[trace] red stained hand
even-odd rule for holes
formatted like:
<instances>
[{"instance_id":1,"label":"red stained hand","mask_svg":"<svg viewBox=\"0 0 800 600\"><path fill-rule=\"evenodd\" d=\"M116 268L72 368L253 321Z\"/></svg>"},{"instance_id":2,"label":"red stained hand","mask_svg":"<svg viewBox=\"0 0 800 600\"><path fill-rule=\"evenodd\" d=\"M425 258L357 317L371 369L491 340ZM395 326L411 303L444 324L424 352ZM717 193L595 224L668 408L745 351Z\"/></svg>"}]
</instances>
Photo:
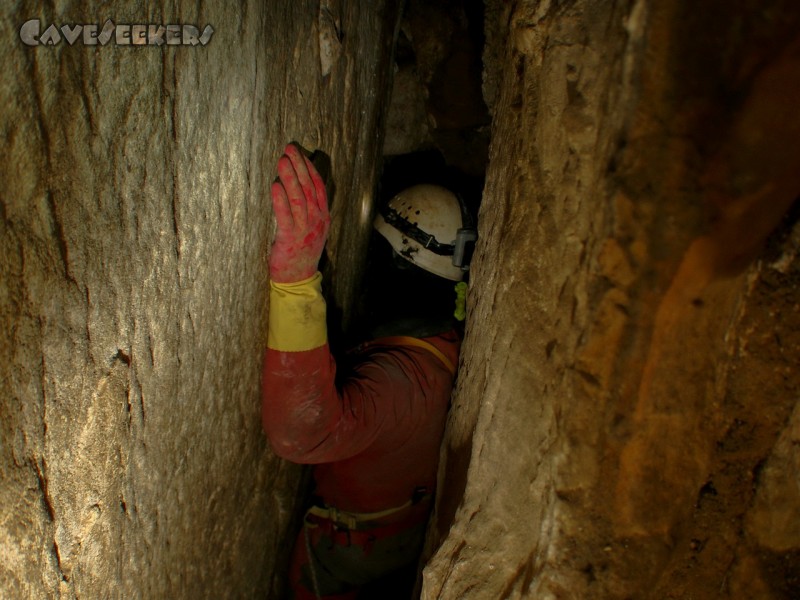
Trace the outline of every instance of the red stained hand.
<instances>
[{"instance_id":1,"label":"red stained hand","mask_svg":"<svg viewBox=\"0 0 800 600\"><path fill-rule=\"evenodd\" d=\"M326 241L330 222L325 184L314 166L296 145L288 144L278 162L278 180L273 183L271 189L272 204L277 223L277 231L269 258L270 278L279 283L290 283L307 279L315 273Z\"/></svg>"}]
</instances>

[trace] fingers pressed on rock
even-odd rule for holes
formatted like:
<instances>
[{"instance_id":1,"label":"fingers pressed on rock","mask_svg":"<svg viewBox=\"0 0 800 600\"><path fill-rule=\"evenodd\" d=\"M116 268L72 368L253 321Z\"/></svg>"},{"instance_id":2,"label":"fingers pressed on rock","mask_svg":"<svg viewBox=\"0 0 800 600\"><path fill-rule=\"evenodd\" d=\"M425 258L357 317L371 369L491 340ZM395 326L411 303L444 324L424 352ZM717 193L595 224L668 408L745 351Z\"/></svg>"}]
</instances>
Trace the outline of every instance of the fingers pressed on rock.
<instances>
[{"instance_id":1,"label":"fingers pressed on rock","mask_svg":"<svg viewBox=\"0 0 800 600\"><path fill-rule=\"evenodd\" d=\"M306 227L308 220L308 203L295 170L290 159L284 155L279 159L278 166L278 170L279 176L287 195L295 227L301 229Z\"/></svg>"},{"instance_id":2,"label":"fingers pressed on rock","mask_svg":"<svg viewBox=\"0 0 800 600\"><path fill-rule=\"evenodd\" d=\"M317 206L323 219L327 219L329 214L327 198L327 192L325 184L321 176L308 157L303 156L304 160L312 181L316 194Z\"/></svg>"},{"instance_id":3,"label":"fingers pressed on rock","mask_svg":"<svg viewBox=\"0 0 800 600\"><path fill-rule=\"evenodd\" d=\"M271 194L273 210L279 231L281 230L292 229L294 225L294 221L286 192L282 184L278 181L272 183L271 188Z\"/></svg>"},{"instance_id":4,"label":"fingers pressed on rock","mask_svg":"<svg viewBox=\"0 0 800 600\"><path fill-rule=\"evenodd\" d=\"M307 161L302 151L295 144L289 144L286 149L286 154L289 158L295 171L304 194L309 204L309 210L316 209L318 204L315 187L312 181Z\"/></svg>"}]
</instances>

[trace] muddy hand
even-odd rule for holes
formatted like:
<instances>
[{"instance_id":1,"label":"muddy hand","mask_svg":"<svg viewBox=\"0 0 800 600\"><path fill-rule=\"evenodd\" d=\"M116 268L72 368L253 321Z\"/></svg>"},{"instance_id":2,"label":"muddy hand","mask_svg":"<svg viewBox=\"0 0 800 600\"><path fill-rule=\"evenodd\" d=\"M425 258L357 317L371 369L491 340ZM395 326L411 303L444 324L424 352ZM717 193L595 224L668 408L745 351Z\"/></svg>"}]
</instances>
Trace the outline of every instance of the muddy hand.
<instances>
[{"instance_id":1,"label":"muddy hand","mask_svg":"<svg viewBox=\"0 0 800 600\"><path fill-rule=\"evenodd\" d=\"M277 223L277 230L269 258L270 278L279 283L291 283L309 278L316 272L326 240L330 223L326 190L323 180L311 162L295 144L288 144L278 162L278 179L272 184L271 191L272 204Z\"/></svg>"}]
</instances>

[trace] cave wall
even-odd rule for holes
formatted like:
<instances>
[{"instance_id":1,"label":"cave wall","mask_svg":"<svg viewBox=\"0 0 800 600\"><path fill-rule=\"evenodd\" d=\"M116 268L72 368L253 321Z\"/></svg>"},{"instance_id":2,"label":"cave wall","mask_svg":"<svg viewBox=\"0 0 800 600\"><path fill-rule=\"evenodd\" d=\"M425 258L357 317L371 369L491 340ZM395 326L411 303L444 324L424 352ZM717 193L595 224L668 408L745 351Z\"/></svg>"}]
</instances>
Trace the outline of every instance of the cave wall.
<instances>
[{"instance_id":1,"label":"cave wall","mask_svg":"<svg viewBox=\"0 0 800 600\"><path fill-rule=\"evenodd\" d=\"M800 228L796 201L800 191L800 118L795 108L800 101L800 11L790 2L677 2L491 2L487 4L484 93L494 118L487 179L479 220L480 237L471 276L467 335L442 458L441 486L422 579L422 598L788 598L800 595L800 463L798 418L800 386Z\"/></svg>"},{"instance_id":2,"label":"cave wall","mask_svg":"<svg viewBox=\"0 0 800 600\"><path fill-rule=\"evenodd\" d=\"M288 140L324 149L331 157L334 221L326 268L330 274L346 264L354 273L369 230L368 215L382 143L382 122L398 8L397 2L237 2L167 2L84 2L7 4L0 11L0 95L3 141L0 145L0 458L0 596L7 598L59 597L232 598L277 597L284 571L301 470L271 456L260 428L259 374L266 329L267 251L272 230L268 193L275 162ZM215 32L206 46L131 47L67 45L29 47L20 43L19 28L31 18L41 18L42 26L106 22L211 25ZM332 309L346 315L356 279L340 276L330 291Z\"/></svg>"},{"instance_id":3,"label":"cave wall","mask_svg":"<svg viewBox=\"0 0 800 600\"><path fill-rule=\"evenodd\" d=\"M794 598L800 594L800 401L800 229L796 199L800 193L800 114L800 11L790 1L702 3L635 0L628 2L507 2L487 1L484 94L494 119L487 177L479 220L480 237L471 276L467 333L442 458L439 495L422 578L422 598Z\"/></svg>"}]
</instances>

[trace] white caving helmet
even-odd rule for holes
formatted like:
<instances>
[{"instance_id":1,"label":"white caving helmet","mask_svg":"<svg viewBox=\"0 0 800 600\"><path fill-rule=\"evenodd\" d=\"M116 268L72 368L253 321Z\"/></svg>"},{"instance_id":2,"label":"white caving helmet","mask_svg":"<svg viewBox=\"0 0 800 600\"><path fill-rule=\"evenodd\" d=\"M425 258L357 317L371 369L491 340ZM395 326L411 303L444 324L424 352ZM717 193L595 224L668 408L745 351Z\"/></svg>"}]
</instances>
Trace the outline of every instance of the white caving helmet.
<instances>
[{"instance_id":1,"label":"white caving helmet","mask_svg":"<svg viewBox=\"0 0 800 600\"><path fill-rule=\"evenodd\" d=\"M425 184L410 187L393 197L374 219L374 227L389 243L396 253L404 259L428 272L453 281L461 281L469 267L471 251L477 236L468 212L462 201L452 192L441 186Z\"/></svg>"}]
</instances>

